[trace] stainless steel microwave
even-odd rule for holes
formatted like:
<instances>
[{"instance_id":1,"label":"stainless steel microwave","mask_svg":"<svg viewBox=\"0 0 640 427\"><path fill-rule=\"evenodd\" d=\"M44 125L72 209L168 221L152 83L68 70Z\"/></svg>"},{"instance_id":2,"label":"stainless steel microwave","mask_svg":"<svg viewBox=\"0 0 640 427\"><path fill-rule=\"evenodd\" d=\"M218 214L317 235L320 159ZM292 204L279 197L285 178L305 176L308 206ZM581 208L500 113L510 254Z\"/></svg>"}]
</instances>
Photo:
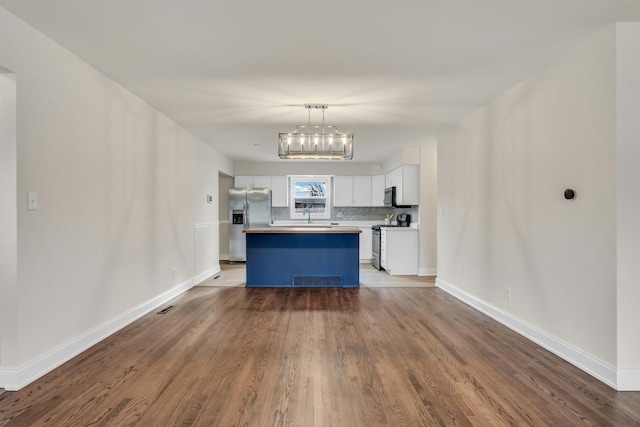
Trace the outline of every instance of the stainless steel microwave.
<instances>
[{"instance_id":1,"label":"stainless steel microwave","mask_svg":"<svg viewBox=\"0 0 640 427\"><path fill-rule=\"evenodd\" d=\"M385 207L396 207L396 188L395 186L393 187L389 187L385 189L384 204Z\"/></svg>"}]
</instances>

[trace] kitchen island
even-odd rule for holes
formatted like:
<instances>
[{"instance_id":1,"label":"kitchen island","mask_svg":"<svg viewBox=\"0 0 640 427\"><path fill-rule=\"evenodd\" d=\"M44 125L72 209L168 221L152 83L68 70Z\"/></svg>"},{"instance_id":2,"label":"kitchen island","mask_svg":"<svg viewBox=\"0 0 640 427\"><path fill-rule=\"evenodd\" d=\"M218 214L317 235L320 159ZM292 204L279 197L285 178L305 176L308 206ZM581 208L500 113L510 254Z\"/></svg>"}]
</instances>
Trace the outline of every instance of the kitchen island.
<instances>
[{"instance_id":1,"label":"kitchen island","mask_svg":"<svg viewBox=\"0 0 640 427\"><path fill-rule=\"evenodd\" d=\"M308 227L276 227L270 228L246 229L246 287L359 287L359 228Z\"/></svg>"}]
</instances>

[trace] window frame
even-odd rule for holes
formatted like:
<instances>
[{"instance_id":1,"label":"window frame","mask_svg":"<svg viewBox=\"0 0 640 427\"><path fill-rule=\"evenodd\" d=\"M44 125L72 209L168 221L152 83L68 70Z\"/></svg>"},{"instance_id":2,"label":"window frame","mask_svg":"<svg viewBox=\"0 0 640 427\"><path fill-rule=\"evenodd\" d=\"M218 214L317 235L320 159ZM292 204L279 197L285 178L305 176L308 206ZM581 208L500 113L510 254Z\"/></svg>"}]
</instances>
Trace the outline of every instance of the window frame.
<instances>
[{"instance_id":1,"label":"window frame","mask_svg":"<svg viewBox=\"0 0 640 427\"><path fill-rule=\"evenodd\" d=\"M332 205L333 176L323 175L291 175L289 178L289 205L290 219L308 219L308 212L296 212L296 200L299 199L324 200L324 209L322 212L314 211L311 212L311 219L331 219ZM320 182L324 183L325 192L325 196L300 196L296 197L296 184L303 182Z\"/></svg>"}]
</instances>

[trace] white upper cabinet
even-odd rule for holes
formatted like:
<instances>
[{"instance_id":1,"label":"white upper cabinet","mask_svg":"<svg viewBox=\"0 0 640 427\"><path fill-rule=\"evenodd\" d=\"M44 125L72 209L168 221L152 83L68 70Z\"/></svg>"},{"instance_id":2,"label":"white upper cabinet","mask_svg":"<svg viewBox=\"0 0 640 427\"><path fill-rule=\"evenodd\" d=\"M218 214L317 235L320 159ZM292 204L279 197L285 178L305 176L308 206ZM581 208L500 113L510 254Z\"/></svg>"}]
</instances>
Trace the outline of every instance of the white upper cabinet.
<instances>
[{"instance_id":1,"label":"white upper cabinet","mask_svg":"<svg viewBox=\"0 0 640 427\"><path fill-rule=\"evenodd\" d=\"M414 206L419 205L419 165L404 165L398 167L387 173L385 181L385 187L396 187L396 203L399 205L410 205Z\"/></svg>"},{"instance_id":2,"label":"white upper cabinet","mask_svg":"<svg viewBox=\"0 0 640 427\"><path fill-rule=\"evenodd\" d=\"M371 206L371 176L335 176L334 183L334 206L341 207L351 207L355 206L366 207Z\"/></svg>"},{"instance_id":3,"label":"white upper cabinet","mask_svg":"<svg viewBox=\"0 0 640 427\"><path fill-rule=\"evenodd\" d=\"M384 206L384 194L386 186L385 179L386 179L385 175L375 175L371 177L371 206Z\"/></svg>"},{"instance_id":4,"label":"white upper cabinet","mask_svg":"<svg viewBox=\"0 0 640 427\"><path fill-rule=\"evenodd\" d=\"M234 181L234 186L237 187L253 187L253 176L235 176Z\"/></svg>"},{"instance_id":5,"label":"white upper cabinet","mask_svg":"<svg viewBox=\"0 0 640 427\"><path fill-rule=\"evenodd\" d=\"M287 195L288 187L288 181L287 176L272 176L271 179L272 201L272 207L288 207L288 199Z\"/></svg>"},{"instance_id":6,"label":"white upper cabinet","mask_svg":"<svg viewBox=\"0 0 640 427\"><path fill-rule=\"evenodd\" d=\"M334 206L342 207L343 206L352 206L353 198L353 176L335 176L334 181Z\"/></svg>"},{"instance_id":7,"label":"white upper cabinet","mask_svg":"<svg viewBox=\"0 0 640 427\"><path fill-rule=\"evenodd\" d=\"M371 206L372 202L372 183L371 176L353 176L353 206L361 206L366 207Z\"/></svg>"},{"instance_id":8,"label":"white upper cabinet","mask_svg":"<svg viewBox=\"0 0 640 427\"><path fill-rule=\"evenodd\" d=\"M272 191L272 207L284 207L288 206L287 190L288 186L287 176L235 176L234 183L234 187L270 188Z\"/></svg>"},{"instance_id":9,"label":"white upper cabinet","mask_svg":"<svg viewBox=\"0 0 640 427\"><path fill-rule=\"evenodd\" d=\"M271 188L271 176L235 176L234 183L234 187L244 187L267 188Z\"/></svg>"},{"instance_id":10,"label":"white upper cabinet","mask_svg":"<svg viewBox=\"0 0 640 427\"><path fill-rule=\"evenodd\" d=\"M254 176L253 179L253 187L258 188L272 188L272 177L270 176Z\"/></svg>"}]
</instances>

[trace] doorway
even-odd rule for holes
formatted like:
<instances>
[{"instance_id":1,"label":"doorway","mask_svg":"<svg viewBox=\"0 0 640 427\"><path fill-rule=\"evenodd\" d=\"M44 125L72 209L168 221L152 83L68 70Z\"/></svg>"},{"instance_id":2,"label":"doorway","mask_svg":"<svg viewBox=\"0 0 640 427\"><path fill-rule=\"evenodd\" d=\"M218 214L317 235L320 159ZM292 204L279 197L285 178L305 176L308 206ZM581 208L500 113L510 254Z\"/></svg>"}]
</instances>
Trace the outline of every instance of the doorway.
<instances>
[{"instance_id":1,"label":"doorway","mask_svg":"<svg viewBox=\"0 0 640 427\"><path fill-rule=\"evenodd\" d=\"M16 74L0 66L0 387L4 387L3 368L14 365L17 349L17 235L17 174L16 117L17 113L16 102Z\"/></svg>"},{"instance_id":2,"label":"doorway","mask_svg":"<svg viewBox=\"0 0 640 427\"><path fill-rule=\"evenodd\" d=\"M219 200L218 204L219 210L219 215L218 215L220 227L219 228L219 249L220 247L219 256L220 260L229 261L229 189L234 187L234 178L228 175L219 172L219 177L218 184L219 182L218 194Z\"/></svg>"}]
</instances>

